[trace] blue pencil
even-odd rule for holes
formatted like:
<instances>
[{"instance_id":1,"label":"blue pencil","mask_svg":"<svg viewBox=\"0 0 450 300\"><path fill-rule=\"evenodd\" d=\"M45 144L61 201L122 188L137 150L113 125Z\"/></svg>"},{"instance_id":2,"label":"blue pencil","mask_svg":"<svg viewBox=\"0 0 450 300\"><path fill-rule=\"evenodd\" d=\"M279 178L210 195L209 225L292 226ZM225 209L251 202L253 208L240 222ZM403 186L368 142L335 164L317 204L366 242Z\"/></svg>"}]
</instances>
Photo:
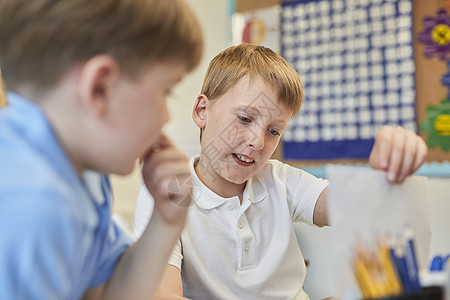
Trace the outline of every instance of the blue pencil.
<instances>
[{"instance_id":1,"label":"blue pencil","mask_svg":"<svg viewBox=\"0 0 450 300\"><path fill-rule=\"evenodd\" d=\"M395 248L394 257L394 262L396 266L399 277L402 283L404 292L409 292L413 291L413 288L410 281L407 271L407 266L405 256L404 249L401 244L402 243L398 243Z\"/></svg>"},{"instance_id":2,"label":"blue pencil","mask_svg":"<svg viewBox=\"0 0 450 300\"><path fill-rule=\"evenodd\" d=\"M420 289L419 270L415 250L414 239L414 235L412 230L408 228L405 232L405 238L406 242L405 249L405 257L407 265L407 269L409 278L412 284L413 291L419 291Z\"/></svg>"}]
</instances>

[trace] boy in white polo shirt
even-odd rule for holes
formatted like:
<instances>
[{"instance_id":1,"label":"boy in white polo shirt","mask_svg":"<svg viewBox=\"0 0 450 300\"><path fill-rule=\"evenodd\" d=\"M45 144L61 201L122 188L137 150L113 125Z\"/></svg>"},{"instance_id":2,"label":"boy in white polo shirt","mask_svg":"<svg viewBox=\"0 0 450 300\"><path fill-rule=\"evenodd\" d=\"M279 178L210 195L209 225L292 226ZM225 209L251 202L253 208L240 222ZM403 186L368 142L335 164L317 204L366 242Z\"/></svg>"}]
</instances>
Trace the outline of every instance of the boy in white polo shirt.
<instances>
[{"instance_id":1,"label":"boy in white polo shirt","mask_svg":"<svg viewBox=\"0 0 450 300\"><path fill-rule=\"evenodd\" d=\"M328 181L319 179L308 173L275 160L270 160L291 117L299 111L303 97L302 84L297 72L282 58L266 47L244 44L226 49L213 59L207 71L201 93L198 97L193 110L193 119L201 130L201 154L192 158L190 164L194 188L194 204L190 206L187 224L173 252L159 291L159 296L178 298L182 296L195 299L309 299L303 289L306 268L295 234L293 222L304 222L321 226L327 225L326 194ZM386 170L389 182L402 182L405 177L415 172L423 162L427 151L423 140L415 134L402 128L385 127L378 134L369 161L372 168ZM136 208L135 233L140 236L152 212L152 199L144 187L139 196Z\"/></svg>"}]
</instances>

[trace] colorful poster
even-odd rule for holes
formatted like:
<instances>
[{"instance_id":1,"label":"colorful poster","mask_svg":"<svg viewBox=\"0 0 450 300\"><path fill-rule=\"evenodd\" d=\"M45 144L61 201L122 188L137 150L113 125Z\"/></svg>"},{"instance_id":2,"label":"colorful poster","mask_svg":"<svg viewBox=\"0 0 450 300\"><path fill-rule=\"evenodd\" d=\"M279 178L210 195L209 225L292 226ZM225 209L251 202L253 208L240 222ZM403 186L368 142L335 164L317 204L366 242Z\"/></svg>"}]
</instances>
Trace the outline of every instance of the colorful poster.
<instances>
[{"instance_id":1,"label":"colorful poster","mask_svg":"<svg viewBox=\"0 0 450 300\"><path fill-rule=\"evenodd\" d=\"M281 22L281 54L297 71L304 82L305 92L305 101L300 113L292 119L282 139L283 159L290 160L311 160L364 159L368 158L376 133L383 125L401 125L416 132L415 97L415 67L413 55L413 37L412 0L389 1L385 0L320 0L318 1L290 1L282 3Z\"/></svg>"},{"instance_id":2,"label":"colorful poster","mask_svg":"<svg viewBox=\"0 0 450 300\"><path fill-rule=\"evenodd\" d=\"M421 124L421 129L427 134L427 143L430 148L439 148L445 152L450 151L450 61L447 54L450 52L450 17L445 9L439 9L435 17L428 16L423 19L423 24L424 30L418 35L418 40L425 45L424 55L430 59L436 56L439 60L447 62L448 73L443 75L441 79L441 83L449 88L449 92L447 93L447 97L441 100L439 106L431 105L426 106L426 118Z\"/></svg>"},{"instance_id":3,"label":"colorful poster","mask_svg":"<svg viewBox=\"0 0 450 300\"><path fill-rule=\"evenodd\" d=\"M266 46L279 53L280 49L280 11L281 9L279 5L271 7L253 10L248 12L238 13L234 13L232 17L232 34L233 44L235 45L243 43L249 43Z\"/></svg>"}]
</instances>

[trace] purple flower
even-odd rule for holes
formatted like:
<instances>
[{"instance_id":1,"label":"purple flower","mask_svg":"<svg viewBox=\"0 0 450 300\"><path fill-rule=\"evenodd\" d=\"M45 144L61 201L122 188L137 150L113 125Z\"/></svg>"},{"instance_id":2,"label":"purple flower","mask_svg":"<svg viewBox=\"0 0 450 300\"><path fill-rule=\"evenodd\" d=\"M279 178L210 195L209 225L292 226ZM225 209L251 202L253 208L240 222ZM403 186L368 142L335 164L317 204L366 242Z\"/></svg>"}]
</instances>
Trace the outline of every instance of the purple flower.
<instances>
[{"instance_id":1,"label":"purple flower","mask_svg":"<svg viewBox=\"0 0 450 300\"><path fill-rule=\"evenodd\" d=\"M435 17L425 17L423 21L424 31L419 34L418 40L426 45L425 50L425 55L428 57L435 55L439 57L442 60L446 59L447 55L450 50L450 17L445 9L440 9Z\"/></svg>"}]
</instances>

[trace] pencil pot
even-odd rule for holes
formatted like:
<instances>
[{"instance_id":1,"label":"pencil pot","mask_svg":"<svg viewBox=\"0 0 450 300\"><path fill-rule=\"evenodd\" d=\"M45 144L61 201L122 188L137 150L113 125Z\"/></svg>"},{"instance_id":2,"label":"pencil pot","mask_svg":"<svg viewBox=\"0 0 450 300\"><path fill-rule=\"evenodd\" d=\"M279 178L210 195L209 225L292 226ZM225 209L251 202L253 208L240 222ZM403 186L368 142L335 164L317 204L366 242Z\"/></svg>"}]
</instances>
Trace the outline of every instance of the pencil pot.
<instances>
[{"instance_id":1,"label":"pencil pot","mask_svg":"<svg viewBox=\"0 0 450 300\"><path fill-rule=\"evenodd\" d=\"M419 292L413 293L403 294L396 296L389 297L383 298L379 298L376 300L442 300L444 299L444 295L443 288L439 286L430 286L428 287L423 287Z\"/></svg>"}]
</instances>

